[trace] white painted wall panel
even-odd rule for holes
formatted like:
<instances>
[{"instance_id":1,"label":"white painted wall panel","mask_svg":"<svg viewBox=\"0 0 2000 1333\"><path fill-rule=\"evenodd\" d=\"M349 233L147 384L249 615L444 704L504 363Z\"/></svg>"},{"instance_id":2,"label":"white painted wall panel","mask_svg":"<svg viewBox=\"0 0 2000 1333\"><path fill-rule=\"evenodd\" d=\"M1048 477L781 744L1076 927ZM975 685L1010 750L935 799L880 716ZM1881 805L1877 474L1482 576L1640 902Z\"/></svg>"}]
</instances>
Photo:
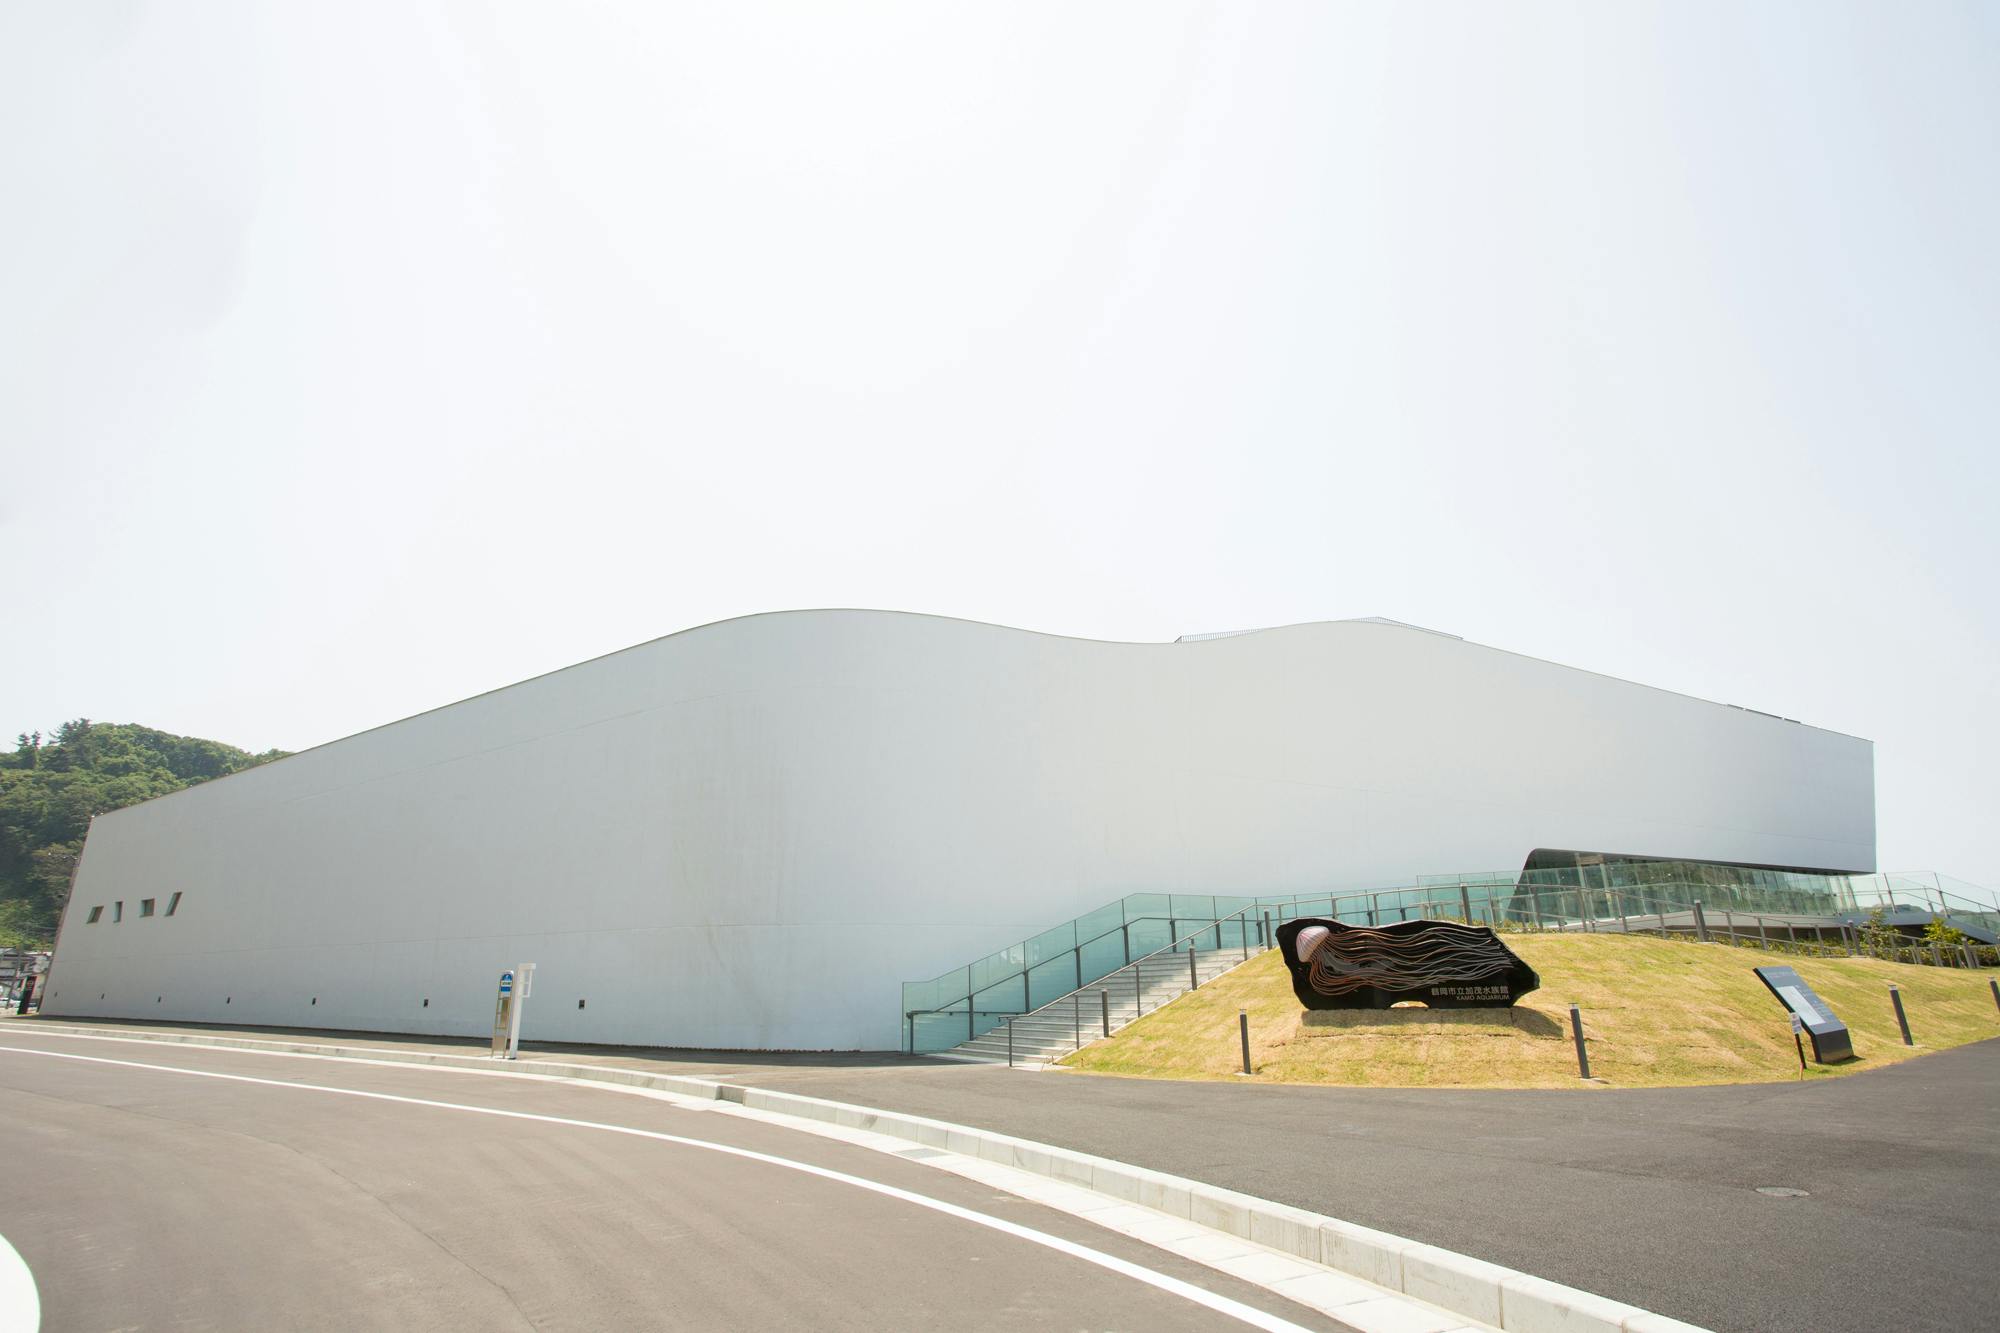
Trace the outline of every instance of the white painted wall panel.
<instances>
[{"instance_id":1,"label":"white painted wall panel","mask_svg":"<svg viewBox=\"0 0 2000 1333\"><path fill-rule=\"evenodd\" d=\"M1403 880L1421 873L1515 868L1535 846L1852 870L1874 869L1872 746L1864 741L1381 622L1327 622L1181 644L1105 644L897 612L824 611L769 614L705 626L390 725L95 821L56 958L49 1013L484 1035L499 969L527 958L540 965L529 1032L546 1039L745 1048L895 1047L901 982L928 977L1133 891L1291 892ZM186 892L177 917L137 920L137 899ZM123 924L82 925L88 906L126 901Z\"/></svg>"}]
</instances>

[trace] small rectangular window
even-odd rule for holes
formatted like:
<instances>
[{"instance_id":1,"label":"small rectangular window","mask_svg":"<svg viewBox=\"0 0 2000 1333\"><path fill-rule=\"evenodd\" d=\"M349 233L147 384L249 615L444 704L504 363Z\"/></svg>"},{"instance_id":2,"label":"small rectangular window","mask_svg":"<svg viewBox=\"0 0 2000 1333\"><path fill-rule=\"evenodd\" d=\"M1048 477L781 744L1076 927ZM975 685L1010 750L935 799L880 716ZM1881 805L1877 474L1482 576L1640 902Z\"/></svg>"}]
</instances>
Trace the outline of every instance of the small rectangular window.
<instances>
[{"instance_id":1,"label":"small rectangular window","mask_svg":"<svg viewBox=\"0 0 2000 1333\"><path fill-rule=\"evenodd\" d=\"M122 918L123 904L122 900L116 900L113 906L113 922L116 923L122 922Z\"/></svg>"},{"instance_id":2,"label":"small rectangular window","mask_svg":"<svg viewBox=\"0 0 2000 1333\"><path fill-rule=\"evenodd\" d=\"M97 905L90 908L87 918L86 924L96 924L100 920L103 910L103 905Z\"/></svg>"},{"instance_id":3,"label":"small rectangular window","mask_svg":"<svg viewBox=\"0 0 2000 1333\"><path fill-rule=\"evenodd\" d=\"M144 918L154 916L156 899L146 898L140 901L140 916Z\"/></svg>"},{"instance_id":4,"label":"small rectangular window","mask_svg":"<svg viewBox=\"0 0 2000 1333\"><path fill-rule=\"evenodd\" d=\"M182 897L182 892L176 891L171 896L166 910L164 915L170 917L176 913L178 905Z\"/></svg>"}]
</instances>

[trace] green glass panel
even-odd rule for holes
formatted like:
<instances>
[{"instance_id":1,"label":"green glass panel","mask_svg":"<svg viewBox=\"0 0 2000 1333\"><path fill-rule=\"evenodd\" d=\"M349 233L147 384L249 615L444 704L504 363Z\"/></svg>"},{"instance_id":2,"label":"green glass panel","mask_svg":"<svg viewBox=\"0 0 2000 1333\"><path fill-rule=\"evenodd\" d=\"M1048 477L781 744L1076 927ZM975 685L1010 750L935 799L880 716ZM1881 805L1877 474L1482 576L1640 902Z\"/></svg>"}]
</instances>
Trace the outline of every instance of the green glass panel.
<instances>
[{"instance_id":1,"label":"green glass panel","mask_svg":"<svg viewBox=\"0 0 2000 1333\"><path fill-rule=\"evenodd\" d=\"M1108 934L1115 936L1125 922L1124 902L1122 900L1075 919L1074 926L1076 940L1079 945L1085 945Z\"/></svg>"},{"instance_id":2,"label":"green glass panel","mask_svg":"<svg viewBox=\"0 0 2000 1333\"><path fill-rule=\"evenodd\" d=\"M1074 921L1053 928L1029 939L1025 944L1025 962L1028 968L1033 969L1052 959L1067 955L1075 948L1078 939Z\"/></svg>"},{"instance_id":3,"label":"green glass panel","mask_svg":"<svg viewBox=\"0 0 2000 1333\"><path fill-rule=\"evenodd\" d=\"M970 965L965 983L971 990L982 990L1000 983L1010 977L1018 976L1027 966L1025 945L1016 945L979 960ZM967 992L961 992L959 999Z\"/></svg>"},{"instance_id":4,"label":"green glass panel","mask_svg":"<svg viewBox=\"0 0 2000 1333\"><path fill-rule=\"evenodd\" d=\"M1124 966L1126 961L1122 932L1115 931L1110 935L1085 944L1080 949L1083 979L1087 985Z\"/></svg>"}]
</instances>

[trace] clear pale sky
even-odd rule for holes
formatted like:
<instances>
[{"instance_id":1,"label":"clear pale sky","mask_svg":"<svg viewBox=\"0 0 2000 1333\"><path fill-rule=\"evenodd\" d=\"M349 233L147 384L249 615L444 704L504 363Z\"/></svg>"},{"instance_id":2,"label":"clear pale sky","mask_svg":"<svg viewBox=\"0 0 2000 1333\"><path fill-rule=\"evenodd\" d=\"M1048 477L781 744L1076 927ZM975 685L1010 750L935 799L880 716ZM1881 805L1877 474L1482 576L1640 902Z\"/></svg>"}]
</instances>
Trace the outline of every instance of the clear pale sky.
<instances>
[{"instance_id":1,"label":"clear pale sky","mask_svg":"<svg viewBox=\"0 0 2000 1333\"><path fill-rule=\"evenodd\" d=\"M1166 5L145 5L44 1L0 8L0 726L8 736L80 715L293 750L703 621L792 606L900 607L1098 638L1138 639L1373 614L1874 739L1882 863L2000 885L2000 594L2000 247L2000 4Z\"/></svg>"}]
</instances>

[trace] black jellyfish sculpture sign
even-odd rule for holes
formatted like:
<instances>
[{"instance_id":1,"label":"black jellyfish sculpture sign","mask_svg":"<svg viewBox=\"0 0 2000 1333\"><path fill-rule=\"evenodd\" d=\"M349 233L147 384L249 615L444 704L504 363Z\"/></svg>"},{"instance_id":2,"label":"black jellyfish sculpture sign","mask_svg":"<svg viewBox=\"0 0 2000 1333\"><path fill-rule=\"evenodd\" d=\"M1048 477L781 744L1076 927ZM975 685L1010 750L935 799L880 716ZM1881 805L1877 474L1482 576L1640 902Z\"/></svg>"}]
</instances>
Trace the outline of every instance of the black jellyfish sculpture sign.
<instances>
[{"instance_id":1,"label":"black jellyfish sculpture sign","mask_svg":"<svg viewBox=\"0 0 2000 1333\"><path fill-rule=\"evenodd\" d=\"M1279 925L1274 933L1299 1001L1308 1009L1386 1009L1401 1001L1420 1001L1434 1008L1507 1007L1539 987L1538 974L1505 946L1491 929L1448 921L1412 920L1375 928L1352 926L1330 919L1304 918Z\"/></svg>"}]
</instances>

